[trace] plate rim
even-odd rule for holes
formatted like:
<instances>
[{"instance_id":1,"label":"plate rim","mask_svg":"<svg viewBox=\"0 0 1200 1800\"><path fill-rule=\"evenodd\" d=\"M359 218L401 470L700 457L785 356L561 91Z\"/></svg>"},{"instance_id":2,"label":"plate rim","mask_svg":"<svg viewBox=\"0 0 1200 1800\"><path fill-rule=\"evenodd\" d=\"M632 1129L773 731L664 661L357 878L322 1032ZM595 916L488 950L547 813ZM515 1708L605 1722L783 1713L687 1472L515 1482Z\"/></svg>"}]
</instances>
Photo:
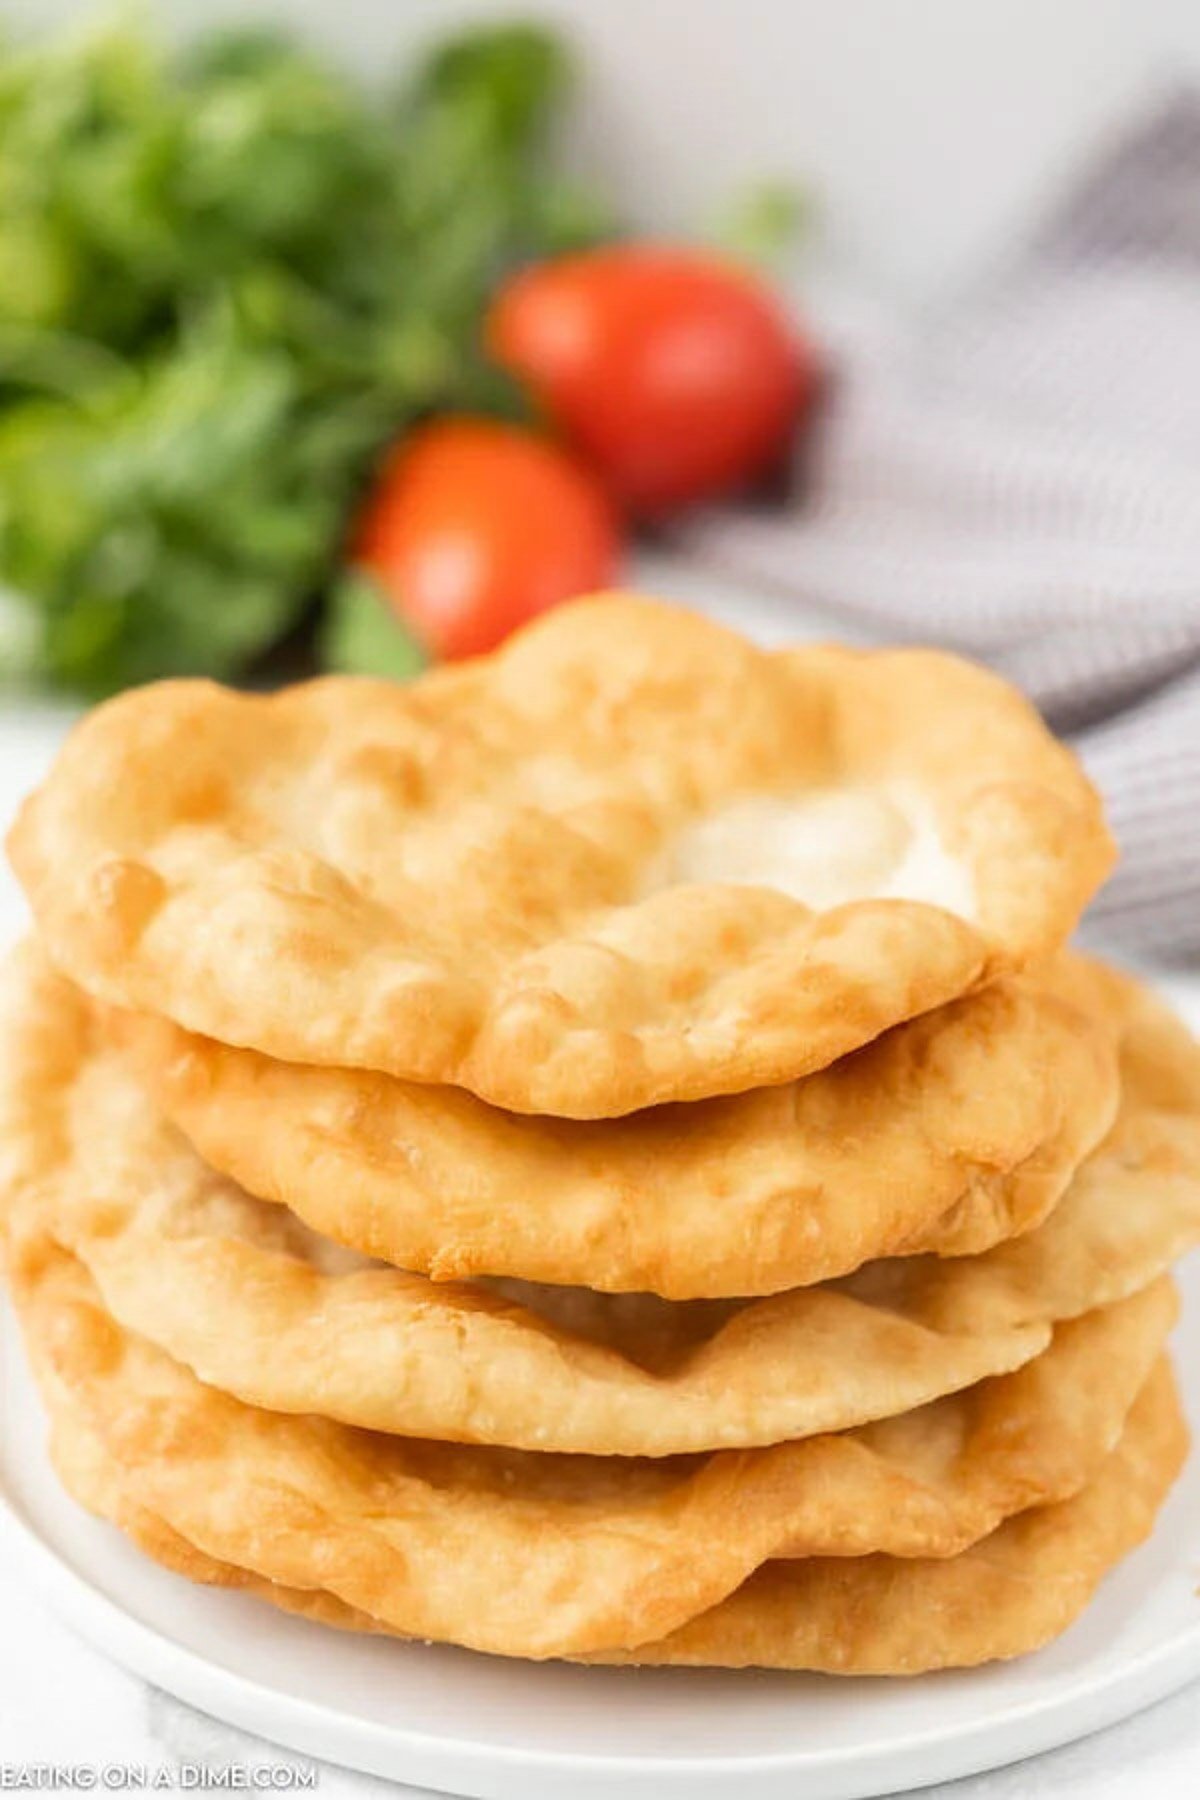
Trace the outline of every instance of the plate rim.
<instances>
[{"instance_id":1,"label":"plate rim","mask_svg":"<svg viewBox=\"0 0 1200 1800\"><path fill-rule=\"evenodd\" d=\"M537 1800L530 1782L570 1779L576 1796L688 1793L716 1795L752 1780L763 1795L795 1795L798 1778L810 1800L868 1800L868 1796L903 1792L1008 1765L1119 1723L1200 1676L1200 1617L1097 1678L1084 1675L1050 1693L1032 1693L991 1716L898 1733L866 1745L693 1755L600 1754L515 1745L481 1745L398 1721L395 1725L355 1717L323 1702L257 1680L211 1658L128 1609L80 1570L44 1533L4 1483L0 1469L0 1552L64 1625L134 1675L284 1750L392 1781L491 1800ZM414 1764L400 1772L394 1765L401 1758Z\"/></svg>"}]
</instances>

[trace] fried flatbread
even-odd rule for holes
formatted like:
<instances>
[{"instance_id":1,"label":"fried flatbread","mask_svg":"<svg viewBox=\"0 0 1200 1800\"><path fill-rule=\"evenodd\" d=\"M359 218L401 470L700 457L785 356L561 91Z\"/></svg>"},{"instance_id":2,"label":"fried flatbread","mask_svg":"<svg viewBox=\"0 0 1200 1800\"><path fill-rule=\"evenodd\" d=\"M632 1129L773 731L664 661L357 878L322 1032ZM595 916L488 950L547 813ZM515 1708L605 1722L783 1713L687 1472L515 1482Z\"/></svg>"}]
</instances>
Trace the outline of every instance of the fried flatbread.
<instances>
[{"instance_id":1,"label":"fried flatbread","mask_svg":"<svg viewBox=\"0 0 1200 1800\"><path fill-rule=\"evenodd\" d=\"M509 1115L458 1089L407 1082L379 1073L287 1064L185 1032L162 1018L108 1009L102 1035L120 1047L137 1079L207 1161L261 1198L284 1202L314 1229L370 1256L444 1280L486 1274L683 1299L776 1292L845 1274L868 1259L913 1251L971 1255L1039 1224L1060 1197L1075 1169L1112 1123L1118 1097L1115 1021L1092 968L1078 960L1029 977L1006 979L890 1031L873 1044L802 1081L721 1099L660 1107L619 1120L580 1122Z\"/></svg>"},{"instance_id":2,"label":"fried flatbread","mask_svg":"<svg viewBox=\"0 0 1200 1800\"><path fill-rule=\"evenodd\" d=\"M283 1208L258 1202L212 1171L151 1107L61 982L29 951L11 968L0 1003L0 1172L13 1216L52 1235L86 1265L115 1318L188 1365L207 1383L274 1411L315 1414L380 1431L542 1450L649 1456L781 1442L889 1417L1024 1363L1048 1344L1054 1324L1143 1288L1200 1237L1200 1121L1190 1089L1200 1054L1180 1026L1132 985L1122 987L1134 1021L1126 1063L1131 1075L1118 1124L1044 1225L977 1258L913 1257L869 1264L845 1280L753 1301L667 1301L521 1283L438 1284L389 1267L369 1266L310 1233ZM1143 1036L1162 1045L1157 1057L1140 1047Z\"/></svg>"},{"instance_id":3,"label":"fried flatbread","mask_svg":"<svg viewBox=\"0 0 1200 1800\"><path fill-rule=\"evenodd\" d=\"M81 1265L47 1240L17 1237L10 1245L11 1278L26 1337L53 1416L60 1461L101 1463L119 1472L120 1509L151 1515L205 1556L286 1588L322 1590L398 1632L522 1656L574 1655L657 1639L725 1598L767 1560L832 1552L854 1562L876 1548L922 1559L961 1551L1014 1510L1079 1490L1100 1468L1161 1345L1175 1308L1169 1281L1062 1330L1039 1365L877 1430L683 1463L517 1454L384 1437L254 1409L210 1389L161 1352L112 1323Z\"/></svg>"},{"instance_id":4,"label":"fried flatbread","mask_svg":"<svg viewBox=\"0 0 1200 1800\"><path fill-rule=\"evenodd\" d=\"M995 676L941 653L810 648L767 655L717 625L662 603L610 595L555 610L488 659L436 671L410 686L332 677L273 696L236 694L202 682L166 682L112 700L80 724L9 838L13 861L54 962L94 996L287 1061L376 1068L408 1079L459 1085L509 1110L593 1118L791 1080L829 1063L894 1025L1059 948L1114 855L1095 790L1025 701Z\"/></svg>"}]
</instances>

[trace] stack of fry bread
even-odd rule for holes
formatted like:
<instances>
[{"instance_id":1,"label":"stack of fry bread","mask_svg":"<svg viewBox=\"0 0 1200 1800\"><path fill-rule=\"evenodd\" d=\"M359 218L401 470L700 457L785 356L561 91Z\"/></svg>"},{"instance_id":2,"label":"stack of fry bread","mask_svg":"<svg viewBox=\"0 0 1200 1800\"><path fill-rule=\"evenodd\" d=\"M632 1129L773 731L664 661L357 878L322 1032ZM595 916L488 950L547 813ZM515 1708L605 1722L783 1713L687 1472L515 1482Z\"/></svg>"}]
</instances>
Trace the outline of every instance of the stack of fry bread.
<instances>
[{"instance_id":1,"label":"stack of fry bread","mask_svg":"<svg viewBox=\"0 0 1200 1800\"><path fill-rule=\"evenodd\" d=\"M1115 854L1096 792L1025 701L991 673L932 650L758 649L710 621L658 601L607 594L550 612L489 657L436 669L407 685L332 676L266 695L177 680L123 694L80 722L12 830L8 849L34 919L0 991L0 1221L5 1271L66 1489L169 1570L335 1627L524 1658L904 1675L1023 1654L1070 1627L1110 1569L1149 1535L1188 1446L1166 1344L1178 1308L1171 1266L1200 1239L1200 1049L1145 985L1067 944Z\"/></svg>"}]
</instances>

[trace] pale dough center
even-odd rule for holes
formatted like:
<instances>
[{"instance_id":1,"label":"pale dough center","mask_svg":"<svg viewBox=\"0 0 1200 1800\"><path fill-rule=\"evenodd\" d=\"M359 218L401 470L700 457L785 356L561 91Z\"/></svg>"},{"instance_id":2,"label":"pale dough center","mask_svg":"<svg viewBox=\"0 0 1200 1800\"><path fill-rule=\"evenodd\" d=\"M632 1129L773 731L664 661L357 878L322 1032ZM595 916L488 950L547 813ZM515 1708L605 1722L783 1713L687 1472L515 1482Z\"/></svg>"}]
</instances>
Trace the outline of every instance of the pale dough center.
<instances>
[{"instance_id":1,"label":"pale dough center","mask_svg":"<svg viewBox=\"0 0 1200 1800\"><path fill-rule=\"evenodd\" d=\"M975 899L971 870L947 850L938 832L933 809L919 798L871 789L833 788L807 792L793 797L759 796L740 799L691 823L674 839L664 860L666 878L655 885L690 883L764 886L785 893L816 911L863 898L897 898L929 903L968 919L974 915Z\"/></svg>"}]
</instances>

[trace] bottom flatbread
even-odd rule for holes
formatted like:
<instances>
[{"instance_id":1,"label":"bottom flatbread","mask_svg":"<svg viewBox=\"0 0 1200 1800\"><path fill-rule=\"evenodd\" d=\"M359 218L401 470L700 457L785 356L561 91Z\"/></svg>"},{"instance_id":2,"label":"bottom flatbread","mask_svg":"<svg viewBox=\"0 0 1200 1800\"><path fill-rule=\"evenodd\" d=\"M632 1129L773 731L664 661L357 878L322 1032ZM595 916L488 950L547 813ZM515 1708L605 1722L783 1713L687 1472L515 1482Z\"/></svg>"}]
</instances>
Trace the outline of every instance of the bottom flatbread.
<instances>
[{"instance_id":1,"label":"bottom flatbread","mask_svg":"<svg viewBox=\"0 0 1200 1800\"><path fill-rule=\"evenodd\" d=\"M903 1560L882 1556L768 1564L726 1600L656 1643L581 1659L592 1663L667 1666L756 1667L846 1675L903 1676L1012 1658L1039 1649L1074 1623L1107 1573L1147 1537L1187 1454L1188 1437L1169 1364L1164 1357L1138 1399L1122 1438L1096 1479L1072 1499L1016 1516L979 1544L949 1560ZM118 1524L151 1558L193 1581L241 1590L292 1614L342 1630L398 1636L373 1617L351 1608L328 1592L284 1587L200 1553L153 1515L124 1501L115 1470L81 1466L77 1448L75 1467L63 1467L64 1477L80 1502Z\"/></svg>"},{"instance_id":2,"label":"bottom flatbread","mask_svg":"<svg viewBox=\"0 0 1200 1800\"><path fill-rule=\"evenodd\" d=\"M732 1594L760 1565L784 1557L890 1555L945 1558L984 1537L1015 1512L1077 1493L1100 1469L1170 1329L1176 1300L1168 1277L1108 1308L1060 1326L1049 1351L1015 1374L862 1431L680 1462L525 1454L377 1436L314 1418L298 1419L254 1409L204 1385L155 1347L123 1331L105 1310L82 1265L44 1238L10 1243L10 1275L30 1347L63 1440L74 1430L94 1437L121 1474L126 1495L210 1556L291 1588L324 1589L403 1634L531 1658L578 1655L657 1640Z\"/></svg>"},{"instance_id":3,"label":"bottom flatbread","mask_svg":"<svg viewBox=\"0 0 1200 1800\"><path fill-rule=\"evenodd\" d=\"M600 1650L585 1661L808 1669L836 1673L903 1674L1015 1656L1050 1640L1081 1612L1104 1573L1146 1536L1187 1451L1187 1435L1169 1366L1161 1357L1133 1404L1120 1438L1086 1486L1067 1499L1020 1512L956 1557L903 1559L883 1554L767 1562L732 1593L642 1647ZM70 1382L72 1358L58 1354L51 1339L34 1330L30 1342L54 1423L54 1456L64 1480L82 1503L121 1526L149 1555L193 1580L244 1589L292 1612L346 1629L407 1635L329 1591L315 1562L311 1583L302 1587L276 1581L198 1546L145 1502L135 1473L122 1464ZM572 1654L569 1642L550 1649L534 1623L520 1638L521 1655ZM158 1420L159 1434L188 1433L188 1419L169 1415ZM338 1561L325 1578L344 1586L343 1545L335 1540L330 1547ZM505 1645L470 1634L469 1625L457 1638L505 1654ZM245 1559L253 1564L262 1550L253 1533L243 1536ZM61 1320L70 1337L79 1331L68 1306ZM53 1257L60 1271L72 1275L70 1259Z\"/></svg>"},{"instance_id":4,"label":"bottom flatbread","mask_svg":"<svg viewBox=\"0 0 1200 1800\"><path fill-rule=\"evenodd\" d=\"M949 1560L904 1560L883 1556L768 1564L724 1601L656 1643L583 1658L590 1663L771 1668L845 1675L901 1676L1012 1658L1038 1649L1068 1628L1085 1608L1105 1574L1147 1537L1187 1454L1188 1437L1169 1364L1164 1357L1142 1391L1118 1445L1095 1480L1069 1500L1018 1515L976 1546ZM95 1442L87 1446L73 1436L68 1455L57 1445L60 1473L79 1502L120 1526L145 1554L191 1581L243 1591L298 1616L341 1630L400 1636L326 1591L285 1587L201 1553L156 1516L126 1499L118 1472Z\"/></svg>"}]
</instances>

